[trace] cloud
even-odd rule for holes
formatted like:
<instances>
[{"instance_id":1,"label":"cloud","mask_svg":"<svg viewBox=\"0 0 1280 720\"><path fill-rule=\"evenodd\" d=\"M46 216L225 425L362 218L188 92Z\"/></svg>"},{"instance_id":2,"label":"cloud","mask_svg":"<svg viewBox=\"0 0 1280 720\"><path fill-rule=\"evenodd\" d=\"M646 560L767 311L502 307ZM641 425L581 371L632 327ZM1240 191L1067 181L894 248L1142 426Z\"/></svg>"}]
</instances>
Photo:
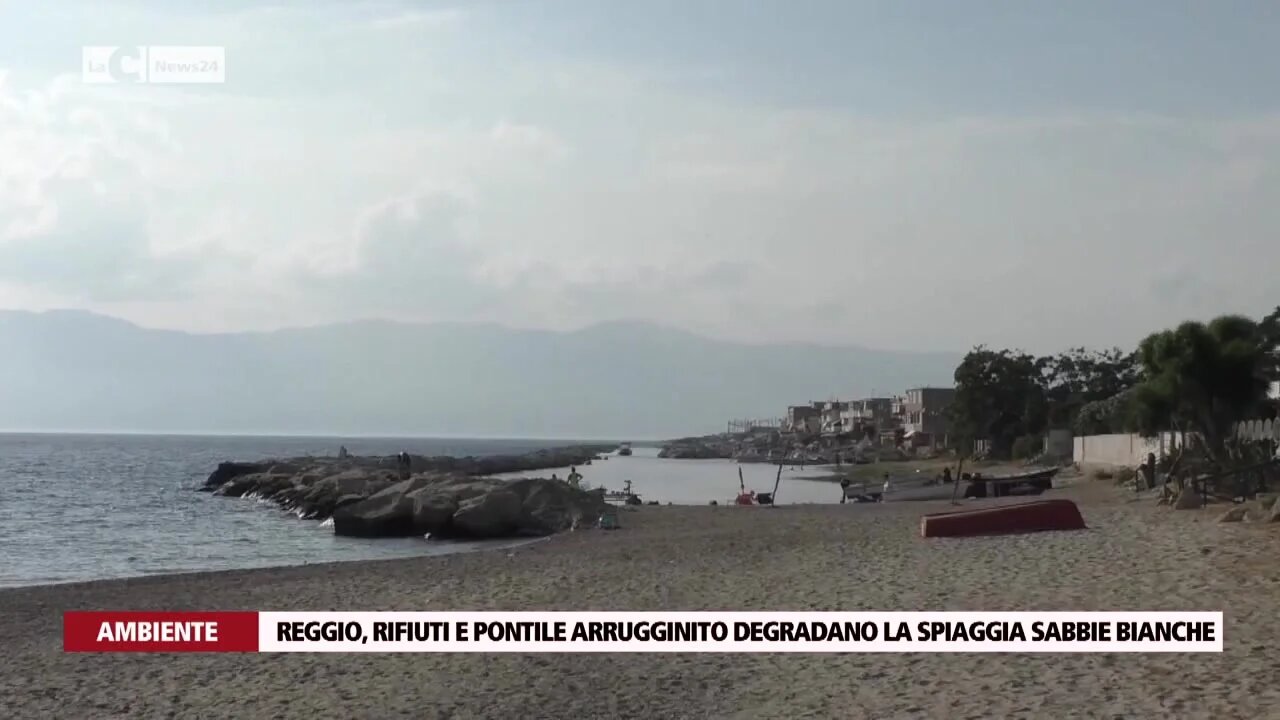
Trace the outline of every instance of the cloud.
<instances>
[{"instance_id":1,"label":"cloud","mask_svg":"<svg viewBox=\"0 0 1280 720\"><path fill-rule=\"evenodd\" d=\"M422 10L418 9L394 11L390 14L382 15L369 21L370 26L379 30L420 30L425 28L433 30L446 29L455 29L463 20L465 15L460 9L452 8L441 10Z\"/></svg>"},{"instance_id":2,"label":"cloud","mask_svg":"<svg viewBox=\"0 0 1280 720\"><path fill-rule=\"evenodd\" d=\"M0 277L15 298L52 293L146 322L222 330L375 315L412 319L482 319L558 328L623 317L656 320L727 336L857 342L894 347L963 348L980 341L1026 346L1121 342L1190 313L1244 308L1280 291L1263 261L1280 217L1280 121L1271 115L1185 116L1128 110L892 116L694 91L663 69L560 56L502 42L501 12L433 10L397 3L325 4L146 15L84 12L108 38L136 19L147 33L225 43L236 69L224 87L87 87L74 78L0 79ZM1177 291L1196 277L1232 279L1201 292Z\"/></svg>"}]
</instances>

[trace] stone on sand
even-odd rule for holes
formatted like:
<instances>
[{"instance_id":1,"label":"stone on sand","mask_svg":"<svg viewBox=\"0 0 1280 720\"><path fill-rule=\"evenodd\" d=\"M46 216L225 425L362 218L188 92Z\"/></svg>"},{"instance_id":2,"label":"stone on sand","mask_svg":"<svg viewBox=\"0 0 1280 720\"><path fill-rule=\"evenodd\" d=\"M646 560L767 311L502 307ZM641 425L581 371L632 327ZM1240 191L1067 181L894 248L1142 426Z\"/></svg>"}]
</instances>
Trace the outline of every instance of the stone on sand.
<instances>
[{"instance_id":1,"label":"stone on sand","mask_svg":"<svg viewBox=\"0 0 1280 720\"><path fill-rule=\"evenodd\" d=\"M1179 510L1200 509L1203 505L1203 501L1198 491L1191 485L1186 485L1179 494L1174 504L1174 508Z\"/></svg>"}]
</instances>

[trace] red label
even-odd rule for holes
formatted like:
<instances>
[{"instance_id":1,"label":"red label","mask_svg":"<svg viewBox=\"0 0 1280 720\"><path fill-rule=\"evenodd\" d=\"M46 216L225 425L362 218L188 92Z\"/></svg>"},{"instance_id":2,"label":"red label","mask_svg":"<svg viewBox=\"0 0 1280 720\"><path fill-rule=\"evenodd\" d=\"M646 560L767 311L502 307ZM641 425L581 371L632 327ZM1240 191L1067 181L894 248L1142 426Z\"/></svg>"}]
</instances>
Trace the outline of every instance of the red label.
<instances>
[{"instance_id":1,"label":"red label","mask_svg":"<svg viewBox=\"0 0 1280 720\"><path fill-rule=\"evenodd\" d=\"M67 611L64 615L64 652L258 652L258 612L151 612L139 611L89 612Z\"/></svg>"}]
</instances>

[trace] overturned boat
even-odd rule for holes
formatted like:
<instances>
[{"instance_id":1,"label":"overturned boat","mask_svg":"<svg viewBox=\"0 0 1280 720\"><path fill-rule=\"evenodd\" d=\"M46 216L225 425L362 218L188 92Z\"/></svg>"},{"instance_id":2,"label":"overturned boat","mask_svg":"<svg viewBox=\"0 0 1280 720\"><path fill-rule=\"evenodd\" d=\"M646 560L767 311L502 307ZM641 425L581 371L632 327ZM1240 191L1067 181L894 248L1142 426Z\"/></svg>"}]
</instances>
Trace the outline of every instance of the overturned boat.
<instances>
[{"instance_id":1,"label":"overturned boat","mask_svg":"<svg viewBox=\"0 0 1280 720\"><path fill-rule=\"evenodd\" d=\"M1063 530L1081 530L1086 528L1082 515L1074 502L1064 499L1053 499L969 510L926 515L921 518L921 535L926 538L945 537L961 537Z\"/></svg>"}]
</instances>

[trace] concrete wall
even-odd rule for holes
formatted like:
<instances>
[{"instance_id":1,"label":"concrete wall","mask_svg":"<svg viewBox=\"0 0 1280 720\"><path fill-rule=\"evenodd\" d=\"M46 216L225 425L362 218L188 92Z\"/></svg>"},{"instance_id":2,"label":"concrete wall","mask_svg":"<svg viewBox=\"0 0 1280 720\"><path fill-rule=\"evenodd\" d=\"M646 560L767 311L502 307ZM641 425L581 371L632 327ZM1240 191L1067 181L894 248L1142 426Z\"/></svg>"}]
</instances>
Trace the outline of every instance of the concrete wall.
<instances>
[{"instance_id":1,"label":"concrete wall","mask_svg":"<svg viewBox=\"0 0 1280 720\"><path fill-rule=\"evenodd\" d=\"M1072 433L1069 429L1055 429L1047 431L1044 444L1044 453L1056 457L1064 457L1074 454L1074 439Z\"/></svg>"},{"instance_id":2,"label":"concrete wall","mask_svg":"<svg viewBox=\"0 0 1280 720\"><path fill-rule=\"evenodd\" d=\"M1081 465L1101 465L1136 466L1144 461L1148 453L1153 453L1159 458L1171 453L1182 444L1181 436L1167 431L1156 438L1144 438L1135 434L1117 434L1073 437L1072 460ZM1264 421L1257 420L1235 424L1234 432L1236 439L1258 441L1269 440L1280 444L1280 421Z\"/></svg>"},{"instance_id":3,"label":"concrete wall","mask_svg":"<svg viewBox=\"0 0 1280 720\"><path fill-rule=\"evenodd\" d=\"M1073 437L1073 462L1084 465L1137 466L1143 462L1149 453L1153 453L1159 458L1172 452L1182 442L1176 434L1167 432L1153 438L1144 438L1136 434L1116 434Z\"/></svg>"}]
</instances>

